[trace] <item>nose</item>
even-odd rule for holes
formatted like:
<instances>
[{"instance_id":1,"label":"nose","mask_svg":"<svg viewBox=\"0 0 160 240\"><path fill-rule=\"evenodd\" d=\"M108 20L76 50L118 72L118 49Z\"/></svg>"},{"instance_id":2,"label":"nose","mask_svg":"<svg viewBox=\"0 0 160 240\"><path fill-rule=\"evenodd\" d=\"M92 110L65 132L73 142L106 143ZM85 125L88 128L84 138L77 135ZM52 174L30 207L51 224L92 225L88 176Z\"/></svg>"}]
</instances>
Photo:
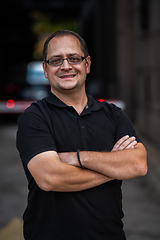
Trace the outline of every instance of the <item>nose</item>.
<instances>
[{"instance_id":1,"label":"nose","mask_svg":"<svg viewBox=\"0 0 160 240\"><path fill-rule=\"evenodd\" d=\"M61 64L61 69L71 69L72 67L72 65L68 63L68 60L66 59L64 59L62 65Z\"/></svg>"}]
</instances>

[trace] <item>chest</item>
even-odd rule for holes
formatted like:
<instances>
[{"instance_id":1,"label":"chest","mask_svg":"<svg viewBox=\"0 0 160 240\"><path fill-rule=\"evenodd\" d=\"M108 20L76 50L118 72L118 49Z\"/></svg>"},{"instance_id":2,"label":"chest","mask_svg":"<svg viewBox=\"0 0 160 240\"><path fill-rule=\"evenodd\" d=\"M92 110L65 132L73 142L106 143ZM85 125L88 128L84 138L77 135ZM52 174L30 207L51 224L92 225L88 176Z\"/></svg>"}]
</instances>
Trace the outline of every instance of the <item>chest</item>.
<instances>
[{"instance_id":1,"label":"chest","mask_svg":"<svg viewBox=\"0 0 160 240\"><path fill-rule=\"evenodd\" d=\"M77 151L77 149L89 151L110 151L115 143L116 125L114 119L108 114L103 111L94 112L81 116L73 111L69 111L67 110L60 110L52 114L53 134L58 153L59 152L68 151ZM55 115L56 113L56 117L54 117Z\"/></svg>"}]
</instances>

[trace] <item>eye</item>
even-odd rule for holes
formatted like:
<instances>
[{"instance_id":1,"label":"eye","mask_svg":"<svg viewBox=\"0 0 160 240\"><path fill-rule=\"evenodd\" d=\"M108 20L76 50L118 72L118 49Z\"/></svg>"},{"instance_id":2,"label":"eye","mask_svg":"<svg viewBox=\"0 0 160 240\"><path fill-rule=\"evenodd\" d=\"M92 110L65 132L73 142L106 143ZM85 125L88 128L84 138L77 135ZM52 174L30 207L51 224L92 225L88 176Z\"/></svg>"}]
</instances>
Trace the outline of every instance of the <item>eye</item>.
<instances>
[{"instance_id":1,"label":"eye","mask_svg":"<svg viewBox=\"0 0 160 240\"><path fill-rule=\"evenodd\" d=\"M52 65L57 65L62 63L62 58L53 58L49 60L49 64Z\"/></svg>"},{"instance_id":2,"label":"eye","mask_svg":"<svg viewBox=\"0 0 160 240\"><path fill-rule=\"evenodd\" d=\"M73 56L68 58L69 60L69 62L76 63L77 63L81 61L81 57L79 56Z\"/></svg>"}]
</instances>

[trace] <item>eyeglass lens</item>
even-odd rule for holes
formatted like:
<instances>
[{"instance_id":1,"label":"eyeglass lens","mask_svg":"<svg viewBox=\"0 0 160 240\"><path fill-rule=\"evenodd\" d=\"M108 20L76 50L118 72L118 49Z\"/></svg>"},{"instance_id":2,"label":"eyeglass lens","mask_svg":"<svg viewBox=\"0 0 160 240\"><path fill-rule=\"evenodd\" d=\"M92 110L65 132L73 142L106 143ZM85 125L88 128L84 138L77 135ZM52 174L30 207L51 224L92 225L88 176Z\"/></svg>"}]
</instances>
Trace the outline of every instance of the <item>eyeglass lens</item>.
<instances>
[{"instance_id":1,"label":"eyeglass lens","mask_svg":"<svg viewBox=\"0 0 160 240\"><path fill-rule=\"evenodd\" d=\"M85 57L77 56L73 56L66 58L54 57L48 60L48 63L51 65L55 66L62 65L64 60L67 60L69 64L77 64L82 62L84 58Z\"/></svg>"}]
</instances>

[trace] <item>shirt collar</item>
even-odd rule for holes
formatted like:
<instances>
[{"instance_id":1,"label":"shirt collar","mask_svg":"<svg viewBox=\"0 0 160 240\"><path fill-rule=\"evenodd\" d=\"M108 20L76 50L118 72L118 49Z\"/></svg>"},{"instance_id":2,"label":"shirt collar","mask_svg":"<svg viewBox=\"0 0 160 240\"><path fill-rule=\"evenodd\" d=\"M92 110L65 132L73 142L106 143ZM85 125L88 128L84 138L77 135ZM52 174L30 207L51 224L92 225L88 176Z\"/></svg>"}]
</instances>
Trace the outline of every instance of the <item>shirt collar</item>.
<instances>
[{"instance_id":1,"label":"shirt collar","mask_svg":"<svg viewBox=\"0 0 160 240\"><path fill-rule=\"evenodd\" d=\"M86 111L97 111L102 108L102 106L99 101L92 97L93 96L87 95L88 99L88 109L87 107Z\"/></svg>"},{"instance_id":2,"label":"shirt collar","mask_svg":"<svg viewBox=\"0 0 160 240\"><path fill-rule=\"evenodd\" d=\"M85 114L89 113L93 111L97 111L102 108L102 104L92 97L93 96L87 95L88 101L87 105L88 107L84 109L83 114ZM67 105L63 102L51 92L50 91L48 95L45 99L48 103L52 104L58 107L68 107L68 105Z\"/></svg>"},{"instance_id":3,"label":"shirt collar","mask_svg":"<svg viewBox=\"0 0 160 240\"><path fill-rule=\"evenodd\" d=\"M54 105L58 107L69 107L57 97L51 92L49 92L48 96L44 99L49 103Z\"/></svg>"}]
</instances>

